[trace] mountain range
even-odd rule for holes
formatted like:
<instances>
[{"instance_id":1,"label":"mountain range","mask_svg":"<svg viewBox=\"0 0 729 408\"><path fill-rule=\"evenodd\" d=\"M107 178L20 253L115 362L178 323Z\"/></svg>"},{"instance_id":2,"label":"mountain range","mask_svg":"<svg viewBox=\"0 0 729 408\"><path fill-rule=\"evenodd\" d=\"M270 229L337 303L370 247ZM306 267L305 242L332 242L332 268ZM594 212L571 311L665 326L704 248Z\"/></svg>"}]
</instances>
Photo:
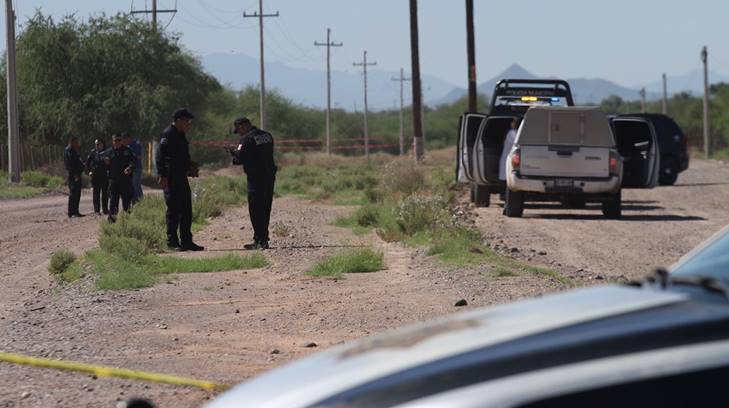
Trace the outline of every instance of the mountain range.
<instances>
[{"instance_id":1,"label":"mountain range","mask_svg":"<svg viewBox=\"0 0 729 408\"><path fill-rule=\"evenodd\" d=\"M316 108L326 107L326 74L324 70L313 70L292 67L279 62L266 63L266 90L275 89L294 102ZM258 86L260 64L258 59L239 53L215 53L203 56L201 60L203 67L223 84L233 89L241 89L246 86ZM567 78L577 104L598 103L610 95L616 95L625 100L639 100L639 87L625 87L608 80L599 78ZM350 110L363 110L363 71L354 68L346 71L332 71L332 107ZM368 73L368 107L375 110L399 108L399 82L392 79L399 78L399 72L391 72L369 68ZM422 75L424 102L431 107L451 103L466 95L467 90L432 75ZM698 95L703 94L703 72L699 69L681 75L671 75L667 77L669 95L685 91ZM501 73L478 85L478 93L490 95L497 81L504 78L534 79L539 78L558 78L550 75L545 76L533 74L517 64L512 64ZM645 84L648 100L658 100L662 93L662 81ZM729 76L709 72L711 83L729 82ZM410 104L410 82L405 82L405 104Z\"/></svg>"}]
</instances>

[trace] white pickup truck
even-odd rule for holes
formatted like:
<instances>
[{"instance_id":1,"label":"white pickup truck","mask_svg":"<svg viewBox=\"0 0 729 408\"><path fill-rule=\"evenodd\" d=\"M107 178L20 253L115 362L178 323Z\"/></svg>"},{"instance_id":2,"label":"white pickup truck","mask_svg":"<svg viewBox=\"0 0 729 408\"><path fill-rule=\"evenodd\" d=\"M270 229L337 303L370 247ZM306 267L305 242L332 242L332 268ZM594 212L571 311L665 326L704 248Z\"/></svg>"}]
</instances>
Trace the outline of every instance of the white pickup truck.
<instances>
[{"instance_id":1,"label":"white pickup truck","mask_svg":"<svg viewBox=\"0 0 729 408\"><path fill-rule=\"evenodd\" d=\"M609 119L598 107L563 107L535 106L528 110L517 133L515 144L507 158L507 183L504 213L510 217L522 217L525 201L557 201L582 206L587 202L601 202L604 216L610 218L621 217L621 188L651 188L656 185L658 174L658 147L655 132L650 122L638 117L621 117Z\"/></svg>"}]
</instances>

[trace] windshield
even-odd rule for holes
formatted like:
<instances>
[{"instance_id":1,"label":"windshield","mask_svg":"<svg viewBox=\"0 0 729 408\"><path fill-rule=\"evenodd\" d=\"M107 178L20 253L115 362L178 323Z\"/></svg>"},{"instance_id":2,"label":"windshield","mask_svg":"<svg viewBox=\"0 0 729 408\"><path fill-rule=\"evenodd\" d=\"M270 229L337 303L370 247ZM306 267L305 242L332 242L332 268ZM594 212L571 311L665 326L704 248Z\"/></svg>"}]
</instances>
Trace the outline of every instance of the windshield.
<instances>
[{"instance_id":1,"label":"windshield","mask_svg":"<svg viewBox=\"0 0 729 408\"><path fill-rule=\"evenodd\" d=\"M680 262L671 272L672 275L684 276L691 275L699 275L717 278L725 281L729 281L729 229L725 229L722 234L707 245L688 258Z\"/></svg>"},{"instance_id":2,"label":"windshield","mask_svg":"<svg viewBox=\"0 0 729 408\"><path fill-rule=\"evenodd\" d=\"M497 96L495 103L496 106L502 105L519 106L569 106L565 97L547 96Z\"/></svg>"}]
</instances>

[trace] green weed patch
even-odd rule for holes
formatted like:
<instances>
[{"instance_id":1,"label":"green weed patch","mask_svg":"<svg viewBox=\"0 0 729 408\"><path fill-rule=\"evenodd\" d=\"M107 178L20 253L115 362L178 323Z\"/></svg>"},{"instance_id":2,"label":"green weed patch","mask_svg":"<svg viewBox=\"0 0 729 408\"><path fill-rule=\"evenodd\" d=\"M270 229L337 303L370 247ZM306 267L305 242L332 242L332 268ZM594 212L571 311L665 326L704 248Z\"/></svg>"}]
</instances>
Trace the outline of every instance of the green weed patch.
<instances>
[{"instance_id":1,"label":"green weed patch","mask_svg":"<svg viewBox=\"0 0 729 408\"><path fill-rule=\"evenodd\" d=\"M376 251L366 248L344 251L339 253L325 258L316 263L307 273L309 276L323 276L340 277L345 273L353 273L372 272L380 270L384 268L384 256L382 252Z\"/></svg>"}]
</instances>

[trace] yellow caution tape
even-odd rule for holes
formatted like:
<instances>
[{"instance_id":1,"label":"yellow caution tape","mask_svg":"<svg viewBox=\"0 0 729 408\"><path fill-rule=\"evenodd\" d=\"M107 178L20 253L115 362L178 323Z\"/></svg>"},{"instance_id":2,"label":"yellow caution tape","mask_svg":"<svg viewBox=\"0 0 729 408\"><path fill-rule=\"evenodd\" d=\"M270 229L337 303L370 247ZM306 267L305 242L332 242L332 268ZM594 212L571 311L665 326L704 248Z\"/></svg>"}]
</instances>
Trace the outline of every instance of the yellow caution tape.
<instances>
[{"instance_id":1,"label":"yellow caution tape","mask_svg":"<svg viewBox=\"0 0 729 408\"><path fill-rule=\"evenodd\" d=\"M33 357L12 353L0 352L0 362L47 368L61 370L93 374L99 377L112 377L161 383L176 385L191 386L210 391L223 391L229 388L229 385L218 384L211 382L185 378L162 374L125 369L95 365Z\"/></svg>"}]
</instances>

